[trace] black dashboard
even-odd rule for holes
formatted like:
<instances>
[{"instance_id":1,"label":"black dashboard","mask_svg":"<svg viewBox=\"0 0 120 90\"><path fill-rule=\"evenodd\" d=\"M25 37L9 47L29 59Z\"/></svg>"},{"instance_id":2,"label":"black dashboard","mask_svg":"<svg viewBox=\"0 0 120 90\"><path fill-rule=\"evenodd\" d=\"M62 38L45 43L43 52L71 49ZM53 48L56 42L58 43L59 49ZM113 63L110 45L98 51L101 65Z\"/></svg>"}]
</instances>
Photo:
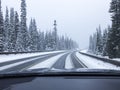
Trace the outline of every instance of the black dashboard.
<instances>
[{"instance_id":1,"label":"black dashboard","mask_svg":"<svg viewBox=\"0 0 120 90\"><path fill-rule=\"evenodd\" d=\"M1 78L0 81L0 90L120 90L120 76L92 76L94 75L90 76L86 75L88 76L39 76L23 77L5 78Z\"/></svg>"}]
</instances>

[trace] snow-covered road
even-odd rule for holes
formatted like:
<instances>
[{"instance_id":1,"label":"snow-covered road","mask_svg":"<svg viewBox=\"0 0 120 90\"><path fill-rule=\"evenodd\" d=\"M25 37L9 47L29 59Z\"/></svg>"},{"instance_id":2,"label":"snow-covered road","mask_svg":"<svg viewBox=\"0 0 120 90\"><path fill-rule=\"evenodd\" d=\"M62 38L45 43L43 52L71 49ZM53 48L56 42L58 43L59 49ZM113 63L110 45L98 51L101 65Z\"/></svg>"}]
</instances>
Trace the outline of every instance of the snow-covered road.
<instances>
[{"instance_id":1,"label":"snow-covered road","mask_svg":"<svg viewBox=\"0 0 120 90\"><path fill-rule=\"evenodd\" d=\"M26 70L30 70L43 68L58 69L62 69L66 70L78 68L82 68L97 69L115 69L120 70L120 67L118 67L114 65L107 63L104 62L93 58L91 58L87 56L83 55L78 52L72 51L59 51L55 52L51 52L47 53L48 52L39 54L38 53L33 55L34 54L28 55L29 54L23 55L23 57L22 58L24 57L25 59L20 59L20 57L18 61L16 58L15 58L11 60L11 59L8 55L6 60L5 60L5 56L4 59L5 61L2 60L3 58L3 57L1 58L0 56L1 61L0 64L0 73L7 72L18 71L20 72ZM30 57L32 58L29 58Z\"/></svg>"}]
</instances>

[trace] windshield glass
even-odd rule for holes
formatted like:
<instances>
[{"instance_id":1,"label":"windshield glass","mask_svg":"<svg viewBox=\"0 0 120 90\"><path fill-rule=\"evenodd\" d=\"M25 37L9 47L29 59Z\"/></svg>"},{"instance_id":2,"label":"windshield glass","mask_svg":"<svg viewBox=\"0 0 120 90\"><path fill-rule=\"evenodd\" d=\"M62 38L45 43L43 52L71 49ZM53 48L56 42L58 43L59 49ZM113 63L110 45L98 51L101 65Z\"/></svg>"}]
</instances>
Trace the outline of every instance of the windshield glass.
<instances>
[{"instance_id":1,"label":"windshield glass","mask_svg":"<svg viewBox=\"0 0 120 90\"><path fill-rule=\"evenodd\" d=\"M13 1L5 0L0 0L0 73L8 73L28 71L47 69L56 71L62 71L60 70L66 71L85 70L90 70L94 69L95 71L112 70L117 70L119 73L120 67L120 0L11 0Z\"/></svg>"}]
</instances>

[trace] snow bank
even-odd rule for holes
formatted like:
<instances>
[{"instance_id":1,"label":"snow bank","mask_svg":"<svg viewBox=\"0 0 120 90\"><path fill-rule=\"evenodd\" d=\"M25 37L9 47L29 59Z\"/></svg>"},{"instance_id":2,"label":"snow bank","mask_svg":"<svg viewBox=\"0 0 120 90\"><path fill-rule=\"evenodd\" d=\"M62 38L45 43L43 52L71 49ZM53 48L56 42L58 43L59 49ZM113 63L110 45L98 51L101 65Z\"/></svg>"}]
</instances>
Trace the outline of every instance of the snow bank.
<instances>
[{"instance_id":1,"label":"snow bank","mask_svg":"<svg viewBox=\"0 0 120 90\"><path fill-rule=\"evenodd\" d=\"M114 65L108 63L95 59L88 56L83 55L77 52L76 55L88 68L93 69L113 69L117 70L115 69L120 70L120 67L118 67Z\"/></svg>"},{"instance_id":2,"label":"snow bank","mask_svg":"<svg viewBox=\"0 0 120 90\"><path fill-rule=\"evenodd\" d=\"M87 53L88 51L86 48L85 50L81 50L80 52Z\"/></svg>"},{"instance_id":3,"label":"snow bank","mask_svg":"<svg viewBox=\"0 0 120 90\"><path fill-rule=\"evenodd\" d=\"M120 58L115 58L111 59L107 56L96 55L92 53L89 53L87 49L85 50L81 50L80 52L84 53L98 57L107 59L116 61L120 61Z\"/></svg>"}]
</instances>

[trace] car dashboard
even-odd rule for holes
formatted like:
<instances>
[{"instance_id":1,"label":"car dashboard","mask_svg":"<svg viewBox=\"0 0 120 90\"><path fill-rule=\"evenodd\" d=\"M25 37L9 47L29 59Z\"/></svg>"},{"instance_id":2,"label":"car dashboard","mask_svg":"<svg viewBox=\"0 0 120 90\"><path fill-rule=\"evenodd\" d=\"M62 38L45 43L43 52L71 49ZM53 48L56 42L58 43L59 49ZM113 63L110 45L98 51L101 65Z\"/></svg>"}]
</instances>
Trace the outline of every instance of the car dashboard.
<instances>
[{"instance_id":1,"label":"car dashboard","mask_svg":"<svg viewBox=\"0 0 120 90\"><path fill-rule=\"evenodd\" d=\"M34 73L30 74L30 73L19 74L17 75L7 75L4 77L0 77L0 90L120 90L120 75L118 74L114 74L114 75L110 73L105 74L101 73L77 73L79 72L75 73L76 72L68 73L69 72L63 73L64 72L54 73L54 72L52 73Z\"/></svg>"}]
</instances>

